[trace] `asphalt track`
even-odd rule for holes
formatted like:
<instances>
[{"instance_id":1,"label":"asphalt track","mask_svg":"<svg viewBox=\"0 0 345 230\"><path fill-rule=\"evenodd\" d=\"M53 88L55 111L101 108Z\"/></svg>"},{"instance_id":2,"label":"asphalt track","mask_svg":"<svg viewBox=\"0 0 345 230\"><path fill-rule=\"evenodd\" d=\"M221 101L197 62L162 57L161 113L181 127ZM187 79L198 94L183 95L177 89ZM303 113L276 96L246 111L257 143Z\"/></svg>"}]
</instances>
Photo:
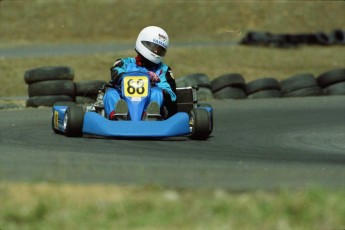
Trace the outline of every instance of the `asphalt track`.
<instances>
[{"instance_id":1,"label":"asphalt track","mask_svg":"<svg viewBox=\"0 0 345 230\"><path fill-rule=\"evenodd\" d=\"M141 140L109 139L85 137L81 138L70 138L55 134L51 129L50 108L0 110L0 180L38 182L43 181L77 183L102 183L134 185L151 185L188 188L192 187L213 188L224 188L236 190L273 189L280 187L297 188L311 186L324 186L332 188L345 187L345 96L267 99L225 100L215 100L210 102L214 108L214 131L208 141L194 141L186 137L169 138L161 140Z\"/></svg>"},{"instance_id":2,"label":"asphalt track","mask_svg":"<svg viewBox=\"0 0 345 230\"><path fill-rule=\"evenodd\" d=\"M33 58L42 57L65 56L81 56L97 54L111 53L123 51L128 50L134 50L134 43L121 43L106 43L82 44L56 44L54 45L50 44L28 45L19 46L11 47L0 47L0 58ZM229 41L227 42L177 42L170 44L169 48L177 48L200 47L206 47L233 46L239 43L235 41Z\"/></svg>"}]
</instances>

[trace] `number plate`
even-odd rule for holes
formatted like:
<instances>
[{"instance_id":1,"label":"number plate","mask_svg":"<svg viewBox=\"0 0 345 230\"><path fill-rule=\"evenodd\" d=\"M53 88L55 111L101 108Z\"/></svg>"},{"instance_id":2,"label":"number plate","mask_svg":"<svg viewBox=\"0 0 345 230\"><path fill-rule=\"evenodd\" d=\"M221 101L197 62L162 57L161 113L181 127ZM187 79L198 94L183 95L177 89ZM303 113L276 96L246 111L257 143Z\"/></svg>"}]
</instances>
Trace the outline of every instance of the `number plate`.
<instances>
[{"instance_id":1,"label":"number plate","mask_svg":"<svg viewBox=\"0 0 345 230\"><path fill-rule=\"evenodd\" d=\"M148 78L145 76L127 76L123 79L124 93L126 97L146 97L148 94Z\"/></svg>"}]
</instances>

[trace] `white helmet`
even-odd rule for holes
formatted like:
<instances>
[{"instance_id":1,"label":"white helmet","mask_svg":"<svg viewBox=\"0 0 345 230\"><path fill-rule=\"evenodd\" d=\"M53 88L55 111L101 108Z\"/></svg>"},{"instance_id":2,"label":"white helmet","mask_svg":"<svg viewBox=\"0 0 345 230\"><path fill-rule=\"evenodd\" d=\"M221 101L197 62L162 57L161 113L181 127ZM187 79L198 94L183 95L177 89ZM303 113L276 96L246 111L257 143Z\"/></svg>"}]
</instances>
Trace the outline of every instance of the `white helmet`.
<instances>
[{"instance_id":1,"label":"white helmet","mask_svg":"<svg viewBox=\"0 0 345 230\"><path fill-rule=\"evenodd\" d=\"M139 34L136 41L136 51L142 55L144 57L150 61L156 64L158 64L161 62L167 51L169 43L169 38L167 33L161 28L154 26L150 26L145 28L139 33Z\"/></svg>"}]
</instances>

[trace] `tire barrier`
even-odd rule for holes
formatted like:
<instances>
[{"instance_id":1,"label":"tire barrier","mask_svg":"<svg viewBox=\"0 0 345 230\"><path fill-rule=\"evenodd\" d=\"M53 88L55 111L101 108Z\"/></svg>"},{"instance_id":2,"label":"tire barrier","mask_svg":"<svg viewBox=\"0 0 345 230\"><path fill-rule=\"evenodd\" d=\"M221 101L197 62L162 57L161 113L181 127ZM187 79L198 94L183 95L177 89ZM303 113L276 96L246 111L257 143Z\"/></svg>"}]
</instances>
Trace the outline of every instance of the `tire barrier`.
<instances>
[{"instance_id":1,"label":"tire barrier","mask_svg":"<svg viewBox=\"0 0 345 230\"><path fill-rule=\"evenodd\" d=\"M106 81L98 80L84 80L75 83L75 92L76 96L75 101L77 104L92 103L94 103L95 102L100 88L107 83Z\"/></svg>"},{"instance_id":2,"label":"tire barrier","mask_svg":"<svg viewBox=\"0 0 345 230\"><path fill-rule=\"evenodd\" d=\"M246 92L248 97L251 98L258 98L277 97L281 97L281 91L280 93L281 88L280 84L276 79L271 77L266 77L268 78L263 78L252 81L246 84Z\"/></svg>"},{"instance_id":3,"label":"tire barrier","mask_svg":"<svg viewBox=\"0 0 345 230\"><path fill-rule=\"evenodd\" d=\"M231 98L234 99L243 99L247 97L245 90L246 85L245 80L241 74L236 73L232 73L230 74L226 74L222 75L215 79L211 81L211 87L214 98L219 99Z\"/></svg>"},{"instance_id":4,"label":"tire barrier","mask_svg":"<svg viewBox=\"0 0 345 230\"><path fill-rule=\"evenodd\" d=\"M297 97L299 97L329 95L345 95L345 69L340 69L335 69L324 72L316 77L310 73L297 74L289 77L283 80L279 81L273 77L265 77L246 83L245 82L243 77L239 74L228 74L222 75L212 81L212 91L215 99L242 99L246 98L250 99L263 98Z\"/></svg>"},{"instance_id":5,"label":"tire barrier","mask_svg":"<svg viewBox=\"0 0 345 230\"><path fill-rule=\"evenodd\" d=\"M345 68L339 68L326 71L317 76L310 73L303 73L290 76L283 80L279 81L273 77L265 77L257 79L247 83L242 75L238 73L234 73L224 74L210 81L209 77L203 73L197 73L178 78L176 81L176 87L186 87L190 86L198 88L197 93L199 101L206 101L214 99L251 99L270 98L293 97L318 96L325 95L345 95ZM57 102L64 101L76 102L76 104L91 103L95 102L99 89L108 82L100 80L86 80L74 83L73 80L74 76L72 70L67 67L42 67L25 72L25 80L28 85L28 91L29 97L27 101L27 107L50 106ZM48 76L45 79L44 75Z\"/></svg>"},{"instance_id":6,"label":"tire barrier","mask_svg":"<svg viewBox=\"0 0 345 230\"><path fill-rule=\"evenodd\" d=\"M197 98L201 101L207 100L213 97L215 99L249 99L270 98L293 97L319 96L324 95L345 95L345 69L340 68L327 71L317 76L310 73L302 73L287 77L286 79L279 81L273 77L265 77L246 83L244 77L238 73L234 73L224 74L210 81L211 85L211 91L213 96L209 95L205 98ZM177 79L177 87L198 86L199 90L203 88L209 89L209 84L204 82L208 82L206 74L193 74Z\"/></svg>"},{"instance_id":7,"label":"tire barrier","mask_svg":"<svg viewBox=\"0 0 345 230\"><path fill-rule=\"evenodd\" d=\"M242 39L239 43L243 45L265 46L269 46L282 48L286 48L295 47L302 44L307 45L321 45L325 46L336 45L345 45L345 31L341 29L335 29L329 33L321 32L312 33L296 34L276 34L268 32L254 31L249 31Z\"/></svg>"},{"instance_id":8,"label":"tire barrier","mask_svg":"<svg viewBox=\"0 0 345 230\"><path fill-rule=\"evenodd\" d=\"M314 75L309 73L305 73L307 74L298 74L290 77L280 82L281 86L281 91L283 95L283 96L288 97L309 96L317 96L321 94L321 89L318 85Z\"/></svg>"},{"instance_id":9,"label":"tire barrier","mask_svg":"<svg viewBox=\"0 0 345 230\"><path fill-rule=\"evenodd\" d=\"M73 80L74 78L74 72L71 68L64 66L43 67L27 70L24 74L24 79L28 86L28 94L29 98L26 102L26 107L52 106L55 102L60 101L73 101L75 96L75 88Z\"/></svg>"},{"instance_id":10,"label":"tire barrier","mask_svg":"<svg viewBox=\"0 0 345 230\"><path fill-rule=\"evenodd\" d=\"M73 100L70 96L60 95L57 95L53 96L41 96L29 97L26 102L26 106L29 107L50 106L54 105L54 103L59 102L65 101L66 102L72 102Z\"/></svg>"},{"instance_id":11,"label":"tire barrier","mask_svg":"<svg viewBox=\"0 0 345 230\"><path fill-rule=\"evenodd\" d=\"M213 94L211 88L211 82L206 74L202 73L197 73L185 76L184 76L176 80L176 86L179 87L188 87L186 86L198 87L197 94L199 100L204 100L202 101L213 99Z\"/></svg>"},{"instance_id":12,"label":"tire barrier","mask_svg":"<svg viewBox=\"0 0 345 230\"><path fill-rule=\"evenodd\" d=\"M70 67L62 66L51 66L47 67L41 67L29 70L24 73L24 79L28 86L28 95L29 97L26 102L26 107L52 106L57 102L64 102L68 101L77 103L78 104L95 102L99 89L107 82L100 80L86 80L78 82L74 82L74 71Z\"/></svg>"},{"instance_id":13,"label":"tire barrier","mask_svg":"<svg viewBox=\"0 0 345 230\"><path fill-rule=\"evenodd\" d=\"M54 66L50 67L42 67L29 70L27 70L24 74L24 79L27 84L29 84L42 81L57 80L69 80L73 81L74 77L74 72L70 67L64 66Z\"/></svg>"}]
</instances>

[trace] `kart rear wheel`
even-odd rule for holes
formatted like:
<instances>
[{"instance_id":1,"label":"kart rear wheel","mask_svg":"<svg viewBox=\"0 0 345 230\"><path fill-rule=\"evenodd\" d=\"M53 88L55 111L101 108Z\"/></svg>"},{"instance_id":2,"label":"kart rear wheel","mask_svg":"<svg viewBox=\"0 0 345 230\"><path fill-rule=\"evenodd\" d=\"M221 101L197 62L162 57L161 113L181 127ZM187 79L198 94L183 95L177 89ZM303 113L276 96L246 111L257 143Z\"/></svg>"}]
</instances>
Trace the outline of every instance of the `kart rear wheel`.
<instances>
[{"instance_id":1,"label":"kart rear wheel","mask_svg":"<svg viewBox=\"0 0 345 230\"><path fill-rule=\"evenodd\" d=\"M199 107L206 109L208 112L210 120L210 124L209 135L212 133L213 129L213 108L210 104L206 103L198 103L198 107L201 108Z\"/></svg>"},{"instance_id":2,"label":"kart rear wheel","mask_svg":"<svg viewBox=\"0 0 345 230\"><path fill-rule=\"evenodd\" d=\"M212 129L212 126L209 112L208 111L204 109L200 109L196 108L197 109L192 109L190 117L190 121L192 129L191 133L190 138L196 140L203 140L207 139Z\"/></svg>"},{"instance_id":3,"label":"kart rear wheel","mask_svg":"<svg viewBox=\"0 0 345 230\"><path fill-rule=\"evenodd\" d=\"M64 123L65 135L71 137L80 137L84 134L82 132L84 116L84 111L82 107L72 105L67 108L64 119Z\"/></svg>"}]
</instances>

